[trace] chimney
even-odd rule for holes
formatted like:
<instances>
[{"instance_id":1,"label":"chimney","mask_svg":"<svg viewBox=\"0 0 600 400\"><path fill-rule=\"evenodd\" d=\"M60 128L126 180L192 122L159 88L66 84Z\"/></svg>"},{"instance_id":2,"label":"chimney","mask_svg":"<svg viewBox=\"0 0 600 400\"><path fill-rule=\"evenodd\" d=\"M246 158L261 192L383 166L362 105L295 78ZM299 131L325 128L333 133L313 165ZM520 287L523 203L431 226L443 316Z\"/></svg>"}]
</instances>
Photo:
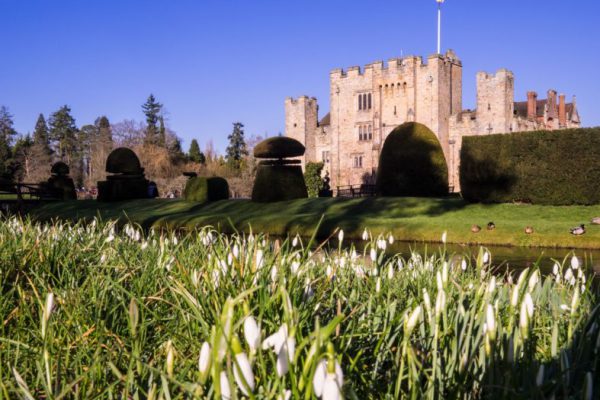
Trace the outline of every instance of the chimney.
<instances>
[{"instance_id":1,"label":"chimney","mask_svg":"<svg viewBox=\"0 0 600 400\"><path fill-rule=\"evenodd\" d=\"M529 91L528 93L527 91L527 118L530 120L535 120L537 115L537 93L533 91Z\"/></svg>"},{"instance_id":2,"label":"chimney","mask_svg":"<svg viewBox=\"0 0 600 400\"><path fill-rule=\"evenodd\" d=\"M564 94L560 94L559 99L559 126L562 127L566 127L566 111L565 96Z\"/></svg>"},{"instance_id":3,"label":"chimney","mask_svg":"<svg viewBox=\"0 0 600 400\"><path fill-rule=\"evenodd\" d=\"M549 118L555 119L557 116L557 92L554 90L550 90L549 89L547 98L548 106L548 114Z\"/></svg>"}]
</instances>

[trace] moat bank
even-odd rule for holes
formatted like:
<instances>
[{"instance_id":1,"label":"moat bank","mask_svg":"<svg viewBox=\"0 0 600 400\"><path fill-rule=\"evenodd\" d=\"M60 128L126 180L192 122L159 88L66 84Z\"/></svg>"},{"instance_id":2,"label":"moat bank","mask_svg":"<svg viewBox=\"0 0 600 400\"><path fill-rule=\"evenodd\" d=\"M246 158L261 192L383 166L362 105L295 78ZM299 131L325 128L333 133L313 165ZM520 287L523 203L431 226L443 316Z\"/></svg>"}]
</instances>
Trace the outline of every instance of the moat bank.
<instances>
[{"instance_id":1,"label":"moat bank","mask_svg":"<svg viewBox=\"0 0 600 400\"><path fill-rule=\"evenodd\" d=\"M63 202L44 205L30 212L31 218L46 221L56 218L66 220L90 219L94 218L130 220L144 227L192 230L199 226L212 225L224 232L247 231L264 232L280 236L293 235L312 236L317 228L319 237L326 237L339 228L343 229L347 239L360 239L366 227L373 234L392 234L396 240L408 242L440 242L442 233L446 230L448 243L535 247L600 249L600 226L587 225L592 218L600 215L600 206L545 206L510 204L497 204L493 205L469 204L458 198L361 198L357 199L319 198L266 204L254 203L248 200L230 200L204 204L191 203L181 200L158 199L154 200L138 200L110 203L101 203L91 200ZM582 236L571 236L569 228L584 223L588 231ZM482 226L481 233L472 233L470 227L474 224ZM485 226L492 220L497 228L488 232ZM523 233L526 226L534 227L534 233L530 235Z\"/></svg>"}]
</instances>

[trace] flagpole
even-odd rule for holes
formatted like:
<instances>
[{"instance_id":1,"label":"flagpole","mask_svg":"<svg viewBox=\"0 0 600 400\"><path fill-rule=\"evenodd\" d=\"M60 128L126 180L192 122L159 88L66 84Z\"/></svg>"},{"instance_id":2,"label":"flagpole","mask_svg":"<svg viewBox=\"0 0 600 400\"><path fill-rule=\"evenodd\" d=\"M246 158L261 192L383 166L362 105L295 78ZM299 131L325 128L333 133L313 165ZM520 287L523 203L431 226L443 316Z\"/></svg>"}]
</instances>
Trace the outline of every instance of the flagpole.
<instances>
[{"instance_id":1,"label":"flagpole","mask_svg":"<svg viewBox=\"0 0 600 400\"><path fill-rule=\"evenodd\" d=\"M437 40L437 54L441 54L441 6L444 1L445 0L436 0L438 4L438 21Z\"/></svg>"}]
</instances>

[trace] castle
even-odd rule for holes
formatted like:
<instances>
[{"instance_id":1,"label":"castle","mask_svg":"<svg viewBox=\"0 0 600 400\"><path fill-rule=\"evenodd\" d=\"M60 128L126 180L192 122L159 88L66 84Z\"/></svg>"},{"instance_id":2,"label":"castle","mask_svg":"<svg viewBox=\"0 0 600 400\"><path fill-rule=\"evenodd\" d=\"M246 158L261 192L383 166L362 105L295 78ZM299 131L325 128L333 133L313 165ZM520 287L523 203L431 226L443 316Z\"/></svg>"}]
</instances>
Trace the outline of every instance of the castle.
<instances>
[{"instance_id":1,"label":"castle","mask_svg":"<svg viewBox=\"0 0 600 400\"><path fill-rule=\"evenodd\" d=\"M380 152L386 137L394 128L406 122L419 122L430 128L438 137L448 165L450 191L459 191L459 155L463 136L580 127L581 124L574 97L571 103L565 103L565 96L553 90L548 91L547 99L538 99L536 92L528 92L526 101L514 102L514 74L503 68L494 74L478 73L476 110L462 110L462 63L452 50L442 54L430 55L425 63L421 57L412 56L390 59L386 66L381 60L363 67L351 67L346 70L336 69L330 72L330 112L319 120L317 99L305 96L285 99L285 134L303 143L306 148L302 163L322 161L331 179L331 187L374 182Z\"/></svg>"}]
</instances>

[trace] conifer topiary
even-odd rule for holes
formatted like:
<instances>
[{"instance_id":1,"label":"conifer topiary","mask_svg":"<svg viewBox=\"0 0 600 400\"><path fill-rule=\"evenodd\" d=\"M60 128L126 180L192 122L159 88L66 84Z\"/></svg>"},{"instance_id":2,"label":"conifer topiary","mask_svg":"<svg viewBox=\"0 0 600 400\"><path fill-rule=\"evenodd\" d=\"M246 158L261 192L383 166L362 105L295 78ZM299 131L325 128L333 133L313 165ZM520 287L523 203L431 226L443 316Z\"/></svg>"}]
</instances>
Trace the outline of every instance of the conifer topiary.
<instances>
[{"instance_id":1,"label":"conifer topiary","mask_svg":"<svg viewBox=\"0 0 600 400\"><path fill-rule=\"evenodd\" d=\"M435 134L423 124L409 122L398 127L389 134L384 143L379 162L376 185L378 194L382 196L400 196L433 197L444 196L448 194L448 169L441 145Z\"/></svg>"}]
</instances>

